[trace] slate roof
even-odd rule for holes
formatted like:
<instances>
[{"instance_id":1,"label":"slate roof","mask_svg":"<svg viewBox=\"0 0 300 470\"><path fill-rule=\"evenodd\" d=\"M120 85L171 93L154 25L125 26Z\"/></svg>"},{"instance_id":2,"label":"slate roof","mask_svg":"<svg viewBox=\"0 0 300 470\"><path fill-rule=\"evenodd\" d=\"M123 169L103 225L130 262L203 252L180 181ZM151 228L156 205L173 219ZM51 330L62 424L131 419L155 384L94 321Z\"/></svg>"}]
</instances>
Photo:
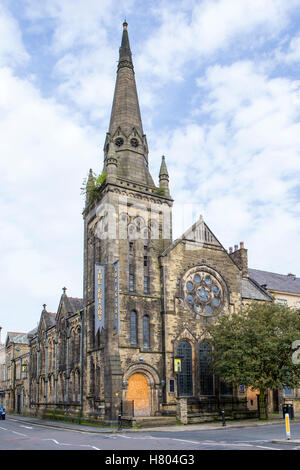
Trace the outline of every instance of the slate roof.
<instances>
[{"instance_id":1,"label":"slate roof","mask_svg":"<svg viewBox=\"0 0 300 470\"><path fill-rule=\"evenodd\" d=\"M271 290L275 290L283 292L287 292L291 293L300 294L300 278L288 276L288 275L281 274L264 271L259 270L255 269L248 269L248 273L249 277L255 281L261 286L266 284L266 289Z\"/></svg>"},{"instance_id":2,"label":"slate roof","mask_svg":"<svg viewBox=\"0 0 300 470\"><path fill-rule=\"evenodd\" d=\"M83 307L83 299L79 298L76 298L68 297L68 299L74 312L75 313L82 309Z\"/></svg>"},{"instance_id":3,"label":"slate roof","mask_svg":"<svg viewBox=\"0 0 300 470\"><path fill-rule=\"evenodd\" d=\"M242 297L245 299L249 299L261 301L273 301L272 297L256 284L256 282L251 279L247 278L243 278L242 281Z\"/></svg>"},{"instance_id":4,"label":"slate roof","mask_svg":"<svg viewBox=\"0 0 300 470\"><path fill-rule=\"evenodd\" d=\"M7 338L11 343L20 344L29 344L28 340L28 336L27 333L9 332L7 332Z\"/></svg>"},{"instance_id":5,"label":"slate roof","mask_svg":"<svg viewBox=\"0 0 300 470\"><path fill-rule=\"evenodd\" d=\"M43 316L45 320L46 326L48 328L54 325L55 325L56 319L56 315L55 313L47 312L43 312Z\"/></svg>"}]
</instances>

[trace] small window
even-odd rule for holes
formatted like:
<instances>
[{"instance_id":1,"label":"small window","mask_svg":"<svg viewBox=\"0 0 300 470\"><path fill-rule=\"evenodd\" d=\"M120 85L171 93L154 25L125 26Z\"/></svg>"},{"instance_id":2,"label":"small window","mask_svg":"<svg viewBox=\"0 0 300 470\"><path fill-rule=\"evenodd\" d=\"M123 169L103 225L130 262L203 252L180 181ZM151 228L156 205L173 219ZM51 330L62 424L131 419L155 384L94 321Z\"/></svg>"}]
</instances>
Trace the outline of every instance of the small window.
<instances>
[{"instance_id":1,"label":"small window","mask_svg":"<svg viewBox=\"0 0 300 470\"><path fill-rule=\"evenodd\" d=\"M174 393L175 391L175 382L172 378L169 382L169 391L170 393Z\"/></svg>"},{"instance_id":2,"label":"small window","mask_svg":"<svg viewBox=\"0 0 300 470\"><path fill-rule=\"evenodd\" d=\"M137 315L135 311L131 311L130 316L130 343L134 345L138 344L137 343Z\"/></svg>"},{"instance_id":3,"label":"small window","mask_svg":"<svg viewBox=\"0 0 300 470\"><path fill-rule=\"evenodd\" d=\"M148 258L145 254L144 259L144 267L147 267L148 265Z\"/></svg>"},{"instance_id":4,"label":"small window","mask_svg":"<svg viewBox=\"0 0 300 470\"><path fill-rule=\"evenodd\" d=\"M150 345L150 321L148 316L146 314L143 318L143 346L145 349L149 349Z\"/></svg>"}]
</instances>

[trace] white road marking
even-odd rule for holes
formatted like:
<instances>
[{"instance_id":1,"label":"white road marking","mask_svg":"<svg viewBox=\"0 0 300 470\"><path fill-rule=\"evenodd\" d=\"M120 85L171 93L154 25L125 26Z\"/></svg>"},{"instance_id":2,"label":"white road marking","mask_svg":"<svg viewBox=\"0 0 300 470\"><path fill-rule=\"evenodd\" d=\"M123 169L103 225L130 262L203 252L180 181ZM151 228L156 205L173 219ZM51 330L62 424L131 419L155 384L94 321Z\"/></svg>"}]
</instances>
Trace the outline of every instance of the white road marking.
<instances>
[{"instance_id":1,"label":"white road marking","mask_svg":"<svg viewBox=\"0 0 300 470\"><path fill-rule=\"evenodd\" d=\"M20 425L20 427L28 429L32 429L34 428L30 426Z\"/></svg>"},{"instance_id":2,"label":"white road marking","mask_svg":"<svg viewBox=\"0 0 300 470\"><path fill-rule=\"evenodd\" d=\"M12 433L26 437L28 436L25 434L20 433L15 431L11 431Z\"/></svg>"},{"instance_id":3,"label":"white road marking","mask_svg":"<svg viewBox=\"0 0 300 470\"><path fill-rule=\"evenodd\" d=\"M196 444L200 444L200 442L198 441L185 440L181 439L171 438L171 440L183 442Z\"/></svg>"},{"instance_id":4,"label":"white road marking","mask_svg":"<svg viewBox=\"0 0 300 470\"><path fill-rule=\"evenodd\" d=\"M6 428L0 427L0 429L4 430L8 430Z\"/></svg>"},{"instance_id":5,"label":"white road marking","mask_svg":"<svg viewBox=\"0 0 300 470\"><path fill-rule=\"evenodd\" d=\"M281 449L270 447L256 445L253 447L258 448L270 450L281 450Z\"/></svg>"},{"instance_id":6,"label":"white road marking","mask_svg":"<svg viewBox=\"0 0 300 470\"><path fill-rule=\"evenodd\" d=\"M72 446L76 447L76 444L72 444L59 442L57 440L48 438L47 439L43 439L43 440L48 441L52 441L56 444L62 446ZM80 447L89 447L96 450L102 450L94 446L90 445L81 444Z\"/></svg>"}]
</instances>

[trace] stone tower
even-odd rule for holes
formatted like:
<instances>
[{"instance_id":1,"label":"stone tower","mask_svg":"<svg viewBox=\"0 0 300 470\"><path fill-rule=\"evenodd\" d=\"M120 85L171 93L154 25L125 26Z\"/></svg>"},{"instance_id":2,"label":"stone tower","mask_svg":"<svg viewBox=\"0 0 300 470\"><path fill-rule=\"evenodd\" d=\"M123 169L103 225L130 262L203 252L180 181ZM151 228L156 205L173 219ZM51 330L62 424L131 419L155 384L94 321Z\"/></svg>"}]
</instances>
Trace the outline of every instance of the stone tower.
<instances>
[{"instance_id":1,"label":"stone tower","mask_svg":"<svg viewBox=\"0 0 300 470\"><path fill-rule=\"evenodd\" d=\"M143 129L127 27L124 21L113 102L109 126L104 145L104 162L102 174L97 179L90 170L86 191L87 195L84 213L84 290L86 353L86 381L84 385L85 413L90 414L104 410L106 421L112 423L116 421L121 400L134 400L134 389L141 385L144 377L151 389L147 396L145 406L140 402L141 409L146 407L151 415L157 411L160 385L162 378L162 362L161 275L158 257L172 241L172 201L169 190L169 179L164 156L157 187L150 174L148 164L148 145Z\"/></svg>"}]
</instances>

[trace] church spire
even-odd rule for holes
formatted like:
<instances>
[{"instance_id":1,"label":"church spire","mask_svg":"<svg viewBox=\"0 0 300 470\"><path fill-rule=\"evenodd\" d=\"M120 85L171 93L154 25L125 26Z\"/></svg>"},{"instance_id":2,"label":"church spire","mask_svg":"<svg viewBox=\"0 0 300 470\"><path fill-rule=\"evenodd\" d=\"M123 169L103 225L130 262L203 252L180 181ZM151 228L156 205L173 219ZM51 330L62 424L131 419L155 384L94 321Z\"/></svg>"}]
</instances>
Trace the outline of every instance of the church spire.
<instances>
[{"instance_id":1,"label":"church spire","mask_svg":"<svg viewBox=\"0 0 300 470\"><path fill-rule=\"evenodd\" d=\"M121 46L119 50L119 58L116 82L112 109L109 130L110 135L113 136L118 128L121 128L122 132L128 137L134 127L142 138L143 134L143 130L139 104L135 80L135 76L134 71L127 27L128 25L125 21L123 24L123 32Z\"/></svg>"},{"instance_id":2,"label":"church spire","mask_svg":"<svg viewBox=\"0 0 300 470\"><path fill-rule=\"evenodd\" d=\"M115 159L114 164L116 167L116 178L122 178L154 188L155 186L148 168L148 147L146 137L143 131L143 128L137 91L133 64L128 32L128 24L124 20L121 45L119 52L119 59L117 71L117 75L108 133L104 147L104 155L105 171L107 168L108 164L112 157Z\"/></svg>"},{"instance_id":3,"label":"church spire","mask_svg":"<svg viewBox=\"0 0 300 470\"><path fill-rule=\"evenodd\" d=\"M121 46L119 50L119 60L118 69L122 66L126 66L133 69L132 56L130 48L129 38L127 29L128 25L126 21L124 21L123 26L123 32Z\"/></svg>"}]
</instances>

